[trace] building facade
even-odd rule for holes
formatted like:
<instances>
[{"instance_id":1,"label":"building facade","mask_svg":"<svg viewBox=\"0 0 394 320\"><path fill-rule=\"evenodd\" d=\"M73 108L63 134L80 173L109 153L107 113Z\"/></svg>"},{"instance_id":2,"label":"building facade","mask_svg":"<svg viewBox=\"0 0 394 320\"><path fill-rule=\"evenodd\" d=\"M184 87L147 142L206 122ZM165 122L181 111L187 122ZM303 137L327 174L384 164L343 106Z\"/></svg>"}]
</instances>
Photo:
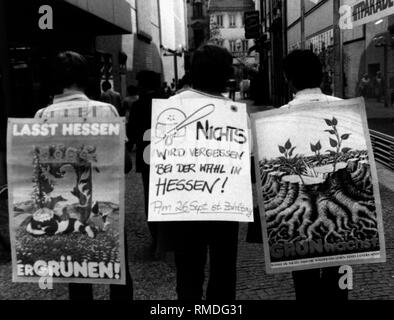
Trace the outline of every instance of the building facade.
<instances>
[{"instance_id":1,"label":"building facade","mask_svg":"<svg viewBox=\"0 0 394 320\"><path fill-rule=\"evenodd\" d=\"M187 52L186 0L128 0L131 8L132 34L113 36L101 36L96 38L96 44L100 51L110 54L113 62L113 69L112 76L115 89L124 95L126 91L127 86L131 84L137 85L136 76L140 70L151 70L162 74L162 81L169 84L174 80L183 78L185 67L185 52ZM127 58L126 62L121 60Z\"/></svg>"},{"instance_id":2,"label":"building facade","mask_svg":"<svg viewBox=\"0 0 394 320\"><path fill-rule=\"evenodd\" d=\"M250 66L255 63L254 53L250 55L249 50L254 44L253 39L245 39L244 20L244 13L255 9L255 3L251 0L242 0L237 1L231 0L210 0L208 7L208 11L210 18L210 41L215 42L215 43L228 49L233 56L236 69L236 78L241 79L244 75L242 74L245 67Z\"/></svg>"}]
</instances>

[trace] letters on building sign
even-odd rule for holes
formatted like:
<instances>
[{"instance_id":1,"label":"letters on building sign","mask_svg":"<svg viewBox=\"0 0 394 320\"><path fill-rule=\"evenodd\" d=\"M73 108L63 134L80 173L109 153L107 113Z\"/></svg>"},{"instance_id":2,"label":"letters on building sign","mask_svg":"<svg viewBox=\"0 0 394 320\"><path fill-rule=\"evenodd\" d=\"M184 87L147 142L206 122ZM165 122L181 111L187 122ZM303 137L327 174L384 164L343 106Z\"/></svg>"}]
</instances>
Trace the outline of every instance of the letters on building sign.
<instances>
[{"instance_id":1,"label":"letters on building sign","mask_svg":"<svg viewBox=\"0 0 394 320\"><path fill-rule=\"evenodd\" d=\"M394 13L394 0L363 0L358 2L352 6L352 16L353 26L356 26L371 22L381 18L385 17Z\"/></svg>"}]
</instances>

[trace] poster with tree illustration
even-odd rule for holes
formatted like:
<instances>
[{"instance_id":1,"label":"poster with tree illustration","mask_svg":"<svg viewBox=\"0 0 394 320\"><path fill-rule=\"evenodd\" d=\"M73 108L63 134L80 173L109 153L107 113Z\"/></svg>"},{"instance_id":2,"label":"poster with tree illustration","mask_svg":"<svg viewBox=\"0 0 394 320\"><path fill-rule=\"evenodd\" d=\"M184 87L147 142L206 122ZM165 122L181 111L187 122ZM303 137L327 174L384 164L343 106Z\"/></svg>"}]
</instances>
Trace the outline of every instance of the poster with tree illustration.
<instances>
[{"instance_id":1,"label":"poster with tree illustration","mask_svg":"<svg viewBox=\"0 0 394 320\"><path fill-rule=\"evenodd\" d=\"M47 121L35 119L10 119L8 125L8 146L7 161L9 193L9 214L13 267L13 282L41 282L46 284L52 282L125 284L125 270L123 234L124 227L124 146L125 136L123 119L89 120Z\"/></svg>"},{"instance_id":2,"label":"poster with tree illustration","mask_svg":"<svg viewBox=\"0 0 394 320\"><path fill-rule=\"evenodd\" d=\"M260 215L261 215L267 272L272 273L331 266L385 262L385 246L382 219L382 214L376 170L367 124L364 102L361 98L331 102L322 102L252 114L256 149L255 161L258 186Z\"/></svg>"}]
</instances>

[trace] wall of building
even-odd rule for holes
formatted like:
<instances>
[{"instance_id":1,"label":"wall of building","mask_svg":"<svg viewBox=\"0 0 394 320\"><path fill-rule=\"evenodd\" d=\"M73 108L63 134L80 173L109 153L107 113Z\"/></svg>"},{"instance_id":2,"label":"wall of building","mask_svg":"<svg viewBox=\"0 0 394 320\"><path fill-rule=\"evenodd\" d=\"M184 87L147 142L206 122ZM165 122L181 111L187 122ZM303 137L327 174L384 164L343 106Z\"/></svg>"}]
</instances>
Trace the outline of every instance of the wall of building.
<instances>
[{"instance_id":1,"label":"wall of building","mask_svg":"<svg viewBox=\"0 0 394 320\"><path fill-rule=\"evenodd\" d=\"M344 66L344 72L346 76L345 97L349 98L357 96L357 85L361 77L360 75L365 72L365 59L363 59L364 51L365 47L365 43L362 39L362 41L356 41L345 44L343 48L344 52L345 61Z\"/></svg>"},{"instance_id":2,"label":"wall of building","mask_svg":"<svg viewBox=\"0 0 394 320\"><path fill-rule=\"evenodd\" d=\"M173 56L165 56L162 47L173 50L187 47L186 39L185 4L183 0L134 0L129 2L131 6L132 12L131 17L135 14L137 23L134 23L133 34L120 36L106 36L98 37L96 43L98 50L112 53L114 64L114 86L117 91L124 93L127 85L133 84L137 85L136 76L140 70L151 70L162 74L162 79L170 84L175 75L174 61ZM128 55L127 64L127 70L125 75L120 74L118 59L119 51L122 51ZM179 79L183 77L184 73L184 61L183 56L177 58L178 74Z\"/></svg>"},{"instance_id":3,"label":"wall of building","mask_svg":"<svg viewBox=\"0 0 394 320\"><path fill-rule=\"evenodd\" d=\"M333 26L333 0L328 0L318 8L309 14L305 15L305 36L306 38L322 31ZM305 2L310 2L309 0ZM294 1L292 0L287 2Z\"/></svg>"}]
</instances>

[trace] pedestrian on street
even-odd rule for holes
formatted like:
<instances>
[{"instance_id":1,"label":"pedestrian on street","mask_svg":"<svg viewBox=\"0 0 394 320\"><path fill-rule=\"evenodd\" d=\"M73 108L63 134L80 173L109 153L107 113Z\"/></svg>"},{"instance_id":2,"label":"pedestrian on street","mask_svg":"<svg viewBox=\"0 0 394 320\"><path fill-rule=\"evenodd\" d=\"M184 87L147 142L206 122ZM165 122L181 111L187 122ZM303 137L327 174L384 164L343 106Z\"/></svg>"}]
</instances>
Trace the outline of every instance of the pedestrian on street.
<instances>
[{"instance_id":1,"label":"pedestrian on street","mask_svg":"<svg viewBox=\"0 0 394 320\"><path fill-rule=\"evenodd\" d=\"M236 284L237 272L236 268L239 222L197 221L199 222L186 221L184 222L171 222L163 224L159 227L159 240L171 244L174 251L177 283L176 288L178 299L183 301L202 300L207 260L209 253L209 279L205 296L206 300L227 301L236 300ZM169 100L175 101L183 99L192 98L200 99L207 98L228 100L221 95L225 90L227 82L232 74L232 55L224 48L213 45L204 45L195 51L191 63L190 79L192 87L181 90Z\"/></svg>"},{"instance_id":2,"label":"pedestrian on street","mask_svg":"<svg viewBox=\"0 0 394 320\"><path fill-rule=\"evenodd\" d=\"M281 108L293 109L298 107L297 106L309 104L312 112L314 103L321 102L337 101L342 99L328 95L323 94L320 88L323 75L322 70L322 66L318 57L311 50L295 50L288 55L284 60L284 73L290 87L295 94L294 99ZM342 275L339 272L339 267L330 267L307 270L297 271L292 272L296 296L296 300L305 300L309 301L318 299L322 301L343 300L348 300L348 291L340 289L339 284L339 280Z\"/></svg>"},{"instance_id":3,"label":"pedestrian on street","mask_svg":"<svg viewBox=\"0 0 394 320\"><path fill-rule=\"evenodd\" d=\"M71 118L115 118L120 116L114 106L110 104L97 101L91 100L84 94L88 83L89 70L87 62L85 58L76 52L68 51L59 54L56 58L54 68L54 78L56 81L56 86L53 104L36 112L35 118L50 118L54 119ZM126 232L124 232L125 237L124 241L125 245L126 261L126 285L110 285L110 300L133 300L133 284L128 265ZM93 300L93 290L91 284L69 284L69 296L70 300ZM126 151L125 156L125 174L131 170L131 162Z\"/></svg>"},{"instance_id":4,"label":"pedestrian on street","mask_svg":"<svg viewBox=\"0 0 394 320\"><path fill-rule=\"evenodd\" d=\"M146 220L148 217L149 189L149 182L150 166L144 159L144 151L149 146L150 140L149 131L151 127L152 99L164 98L161 88L161 76L160 74L150 70L142 70L137 75L139 98L137 101L133 103L130 114L130 120L126 129L129 140L127 144L127 147L130 152L136 146L136 172L141 173L142 177ZM151 254L156 257L159 253L157 251L157 223L153 222L147 222L152 239Z\"/></svg>"},{"instance_id":5,"label":"pedestrian on street","mask_svg":"<svg viewBox=\"0 0 394 320\"><path fill-rule=\"evenodd\" d=\"M122 106L123 105L122 109L125 115L126 121L126 126L130 119L130 114L132 107L133 103L137 101L138 99L138 89L136 86L132 85L131 85L127 87L127 95L124 99L123 102Z\"/></svg>"},{"instance_id":6,"label":"pedestrian on street","mask_svg":"<svg viewBox=\"0 0 394 320\"><path fill-rule=\"evenodd\" d=\"M122 101L120 93L113 90L112 87L111 83L107 80L105 80L102 84L102 92L100 97L100 101L113 105L116 109L120 116L124 116L126 111L122 109Z\"/></svg>"}]
</instances>

